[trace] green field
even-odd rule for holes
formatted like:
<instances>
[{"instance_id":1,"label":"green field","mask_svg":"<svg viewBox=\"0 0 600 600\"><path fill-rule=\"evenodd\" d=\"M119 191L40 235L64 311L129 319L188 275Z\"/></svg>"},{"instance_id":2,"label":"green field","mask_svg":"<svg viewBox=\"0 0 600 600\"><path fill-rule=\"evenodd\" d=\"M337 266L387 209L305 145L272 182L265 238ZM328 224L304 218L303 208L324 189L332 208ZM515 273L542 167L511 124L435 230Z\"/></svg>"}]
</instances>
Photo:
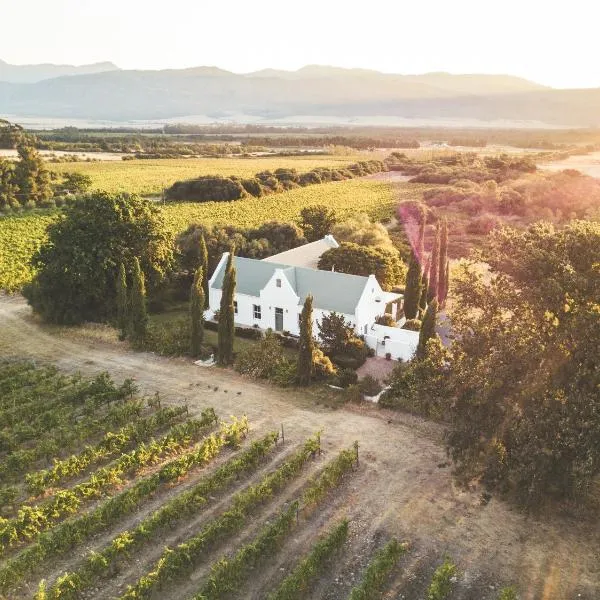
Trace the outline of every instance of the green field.
<instances>
[{"instance_id":1,"label":"green field","mask_svg":"<svg viewBox=\"0 0 600 600\"><path fill-rule=\"evenodd\" d=\"M343 217L359 212L365 212L378 219L391 216L394 207L399 200L420 198L422 189L427 186L406 183L393 186L387 183L373 180L357 179L305 187L260 198L250 198L234 202L177 203L162 206L167 226L175 234L181 232L191 223L215 224L220 223L243 227L254 227L270 220L295 221L303 207L319 203L327 205ZM28 261L44 238L47 225L55 219L58 211L52 213L33 213L0 217L0 289L15 291L30 280L33 273Z\"/></svg>"},{"instance_id":2,"label":"green field","mask_svg":"<svg viewBox=\"0 0 600 600\"><path fill-rule=\"evenodd\" d=\"M219 174L225 176L249 177L260 171L282 168L296 168L300 173L319 167L340 167L357 161L376 157L369 154L344 156L304 156L288 157L173 159L140 160L66 163L48 164L51 170L61 173L77 172L91 176L93 189L100 189L112 192L127 192L145 195L159 195L165 187L170 187L176 180L188 179L204 175Z\"/></svg>"},{"instance_id":3,"label":"green field","mask_svg":"<svg viewBox=\"0 0 600 600\"><path fill-rule=\"evenodd\" d=\"M323 204L335 210L342 218L357 212L365 212L376 218L390 217L396 203L402 199L420 198L423 186L416 184L404 184L400 187L373 180L356 179L310 186L259 198L249 198L239 201L230 202L178 203L164 205L165 218L169 228L174 232L182 231L191 223L196 222L208 224L225 223L240 227L254 227L270 220L278 220L288 222L297 220L302 209L308 205Z\"/></svg>"},{"instance_id":4,"label":"green field","mask_svg":"<svg viewBox=\"0 0 600 600\"><path fill-rule=\"evenodd\" d=\"M12 292L17 290L31 279L33 271L29 264L30 258L45 238L46 227L56 218L57 210L52 213L40 214L39 212L0 217L0 288Z\"/></svg>"}]
</instances>

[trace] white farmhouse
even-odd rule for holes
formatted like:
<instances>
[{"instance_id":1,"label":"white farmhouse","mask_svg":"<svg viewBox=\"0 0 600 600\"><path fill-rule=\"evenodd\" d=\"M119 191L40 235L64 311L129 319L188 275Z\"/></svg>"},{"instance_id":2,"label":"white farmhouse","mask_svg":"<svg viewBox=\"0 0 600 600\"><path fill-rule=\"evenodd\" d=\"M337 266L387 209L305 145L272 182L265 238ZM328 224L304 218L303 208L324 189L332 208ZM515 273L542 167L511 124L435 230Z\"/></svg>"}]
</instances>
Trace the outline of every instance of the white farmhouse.
<instances>
[{"instance_id":1,"label":"white farmhouse","mask_svg":"<svg viewBox=\"0 0 600 600\"><path fill-rule=\"evenodd\" d=\"M318 337L318 324L324 316L332 312L340 313L379 355L391 354L393 358L409 359L412 355L418 339L413 332L377 325L376 318L388 312L396 319L398 301L402 299L402 295L383 291L374 275L366 277L316 269L318 259L325 250L338 245L330 235L320 240L262 260L234 257L236 272L236 286L234 304L236 325L267 329L299 335L299 319L305 299L309 294L313 296L313 330ZM211 308L206 314L210 319L220 304L224 274L229 253L224 253L209 282L209 304Z\"/></svg>"}]
</instances>

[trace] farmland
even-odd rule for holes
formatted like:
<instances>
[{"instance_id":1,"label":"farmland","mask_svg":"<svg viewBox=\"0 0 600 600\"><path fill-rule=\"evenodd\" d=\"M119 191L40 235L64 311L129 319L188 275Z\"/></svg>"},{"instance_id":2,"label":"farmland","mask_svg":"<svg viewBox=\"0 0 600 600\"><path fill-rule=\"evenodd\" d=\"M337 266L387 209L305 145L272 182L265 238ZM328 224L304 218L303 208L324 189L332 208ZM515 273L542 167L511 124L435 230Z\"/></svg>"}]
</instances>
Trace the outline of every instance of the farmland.
<instances>
[{"instance_id":1,"label":"farmland","mask_svg":"<svg viewBox=\"0 0 600 600\"><path fill-rule=\"evenodd\" d=\"M249 177L260 171L281 168L296 168L300 173L318 167L339 167L374 156L357 154L345 156L324 155L320 156L267 157L247 158L224 158L135 160L104 162L84 162L49 164L49 168L58 173L71 173L75 172L87 175L92 179L91 189L99 189L111 192L126 192L149 196L160 195L164 189L178 180L188 179L204 175L215 175Z\"/></svg>"},{"instance_id":2,"label":"farmland","mask_svg":"<svg viewBox=\"0 0 600 600\"><path fill-rule=\"evenodd\" d=\"M167 227L174 233L182 232L191 222L214 223L226 223L241 227L257 226L266 221L273 220L289 221L296 220L302 208L312 204L327 204L343 217L358 211L366 212L379 218L392 215L394 205L398 200L419 197L423 186L407 184L393 188L387 183L372 180L358 179L312 186L259 198L250 198L235 202L175 203L160 207L164 214ZM0 217L0 288L14 292L31 279L32 271L27 262L44 238L45 229L58 213L37 213Z\"/></svg>"},{"instance_id":3,"label":"farmland","mask_svg":"<svg viewBox=\"0 0 600 600\"><path fill-rule=\"evenodd\" d=\"M59 451L48 446L47 454L24 466L13 479L0 482L18 489L3 518L15 533L0 556L0 573L13 581L3 593L10 598L32 597L40 580L46 579L46 597L127 598L166 598L220 597L226 581L230 586L229 598L309 598L335 600L378 596L380 586L389 598L422 598L447 554L457 566L456 592L451 596L496 600L500 586L515 584L526 598L593 598L599 581L596 560L598 545L589 522L567 517L532 519L513 510L496 498L484 504L477 492L455 487L445 458L442 427L407 415L361 409L331 410L321 405L318 390L280 390L220 369L205 369L177 360L131 352L118 342L98 337L95 328L67 329L38 326L21 298L0 298L0 355L31 356L39 366L17 385L2 391L2 422L17 418L12 401L26 402L21 410L39 405L35 395L43 394L45 409L35 408L36 439L48 439L49 412L70 411L51 430L64 432L70 415L87 414L79 422L79 433L110 411L138 404L143 393L153 401L158 390L161 404L141 402L140 413L99 429L79 443L74 431L71 445ZM210 406L226 424L235 422L228 415L247 416L250 432L239 437L239 448L224 444L215 457L191 466L198 449L212 436L218 437L222 426L211 423ZM97 382L93 400L80 402L60 391L84 384L108 368L116 381L112 399ZM42 511L34 529L19 528L19 505ZM106 431L125 429L139 437L106 446ZM163 426L155 416L166 409L183 410L186 405L190 412L166 414ZM27 448L35 432L20 431L18 443ZM173 464L191 467L167 482ZM44 509L49 506L70 513L62 517ZM134 377L137 393L122 384ZM72 381L70 373L83 371L84 379ZM274 440L283 423L285 439ZM42 366L52 360L62 371ZM359 440L357 465L354 440Z\"/></svg>"},{"instance_id":4,"label":"farmland","mask_svg":"<svg viewBox=\"0 0 600 600\"><path fill-rule=\"evenodd\" d=\"M252 568L266 564L278 555L287 538L305 530L318 517L323 519L331 493L359 472L358 443L324 456L320 432L301 440L284 442L284 431L271 430L246 440L251 425L245 417L220 421L212 408L206 408L197 416L190 416L187 405L161 407L160 398L138 399L131 379L117 386L105 372L93 378L63 375L55 367L37 367L30 361L2 361L0 367L2 445L6 459L0 476L3 519L0 523L0 591L15 598L38 578L45 577L38 587L44 598L80 597L101 586L123 599L150 598L167 583L173 597L186 597L219 598L244 586ZM346 540L349 525L345 519L332 529L332 534L314 546L320 560L334 554ZM90 543L99 531L108 536L95 551L83 550L81 559L68 566L65 573L56 577L53 567L62 557ZM225 550L238 534L257 525L252 541L241 543L239 549ZM166 538L174 541L155 561L152 550ZM142 511L142 520L126 528L123 521ZM311 570L296 573L306 587L311 583ZM196 583L188 584L186 576L195 571L201 574ZM128 560L134 550L137 557L145 553L148 562ZM113 584L115 569L129 574ZM18 425L26 412L30 416L27 428ZM278 590L278 597L289 598Z\"/></svg>"}]
</instances>

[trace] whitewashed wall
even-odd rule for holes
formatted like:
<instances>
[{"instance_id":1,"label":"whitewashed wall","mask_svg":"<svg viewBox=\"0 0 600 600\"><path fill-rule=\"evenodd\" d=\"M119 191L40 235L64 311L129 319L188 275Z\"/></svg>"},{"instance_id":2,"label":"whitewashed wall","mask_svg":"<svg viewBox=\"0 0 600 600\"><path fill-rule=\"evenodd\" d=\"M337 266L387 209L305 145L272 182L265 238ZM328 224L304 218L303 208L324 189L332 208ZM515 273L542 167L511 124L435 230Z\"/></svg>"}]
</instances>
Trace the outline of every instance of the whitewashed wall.
<instances>
[{"instance_id":1,"label":"whitewashed wall","mask_svg":"<svg viewBox=\"0 0 600 600\"><path fill-rule=\"evenodd\" d=\"M371 326L375 321L377 317L385 314L386 306L386 302L376 302L375 298L382 295L382 290L377 280L374 275L370 275L368 283L365 288L356 309L356 322L355 326L356 332L360 335L368 335ZM365 331L365 325L367 328Z\"/></svg>"},{"instance_id":2,"label":"whitewashed wall","mask_svg":"<svg viewBox=\"0 0 600 600\"><path fill-rule=\"evenodd\" d=\"M374 350L377 356L383 357L389 352L392 358L407 361L412 358L416 350L418 344L419 336L418 332L380 325L374 325L369 328L369 333L365 336L365 340L368 346Z\"/></svg>"}]
</instances>

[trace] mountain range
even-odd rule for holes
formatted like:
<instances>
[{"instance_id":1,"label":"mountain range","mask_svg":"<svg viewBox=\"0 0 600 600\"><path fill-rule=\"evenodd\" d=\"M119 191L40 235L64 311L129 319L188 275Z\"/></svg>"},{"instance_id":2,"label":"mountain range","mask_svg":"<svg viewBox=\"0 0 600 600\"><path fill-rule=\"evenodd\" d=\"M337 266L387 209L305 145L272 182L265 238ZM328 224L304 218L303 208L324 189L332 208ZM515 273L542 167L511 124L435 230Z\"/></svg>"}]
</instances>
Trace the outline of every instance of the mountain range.
<instances>
[{"instance_id":1,"label":"mountain range","mask_svg":"<svg viewBox=\"0 0 600 600\"><path fill-rule=\"evenodd\" d=\"M47 64L23 65L12 65L0 59L0 81L15 83L35 83L44 80L64 76L69 76L99 73L109 71L118 70L117 66L110 62L103 62L80 66Z\"/></svg>"},{"instance_id":2,"label":"mountain range","mask_svg":"<svg viewBox=\"0 0 600 600\"><path fill-rule=\"evenodd\" d=\"M34 65L16 66L0 61L0 115L108 120L117 121L170 119L201 115L209 119L243 120L244 116L272 122L281 119L317 117L322 121L360 117L398 117L408 119L536 122L556 126L587 127L600 126L600 89L564 90L549 88L521 78L505 75L429 73L421 75L386 74L375 71L311 65L294 71L268 69L246 74L237 74L214 67L162 70L121 70L112 63L100 63L78 67L59 65Z\"/></svg>"}]
</instances>

